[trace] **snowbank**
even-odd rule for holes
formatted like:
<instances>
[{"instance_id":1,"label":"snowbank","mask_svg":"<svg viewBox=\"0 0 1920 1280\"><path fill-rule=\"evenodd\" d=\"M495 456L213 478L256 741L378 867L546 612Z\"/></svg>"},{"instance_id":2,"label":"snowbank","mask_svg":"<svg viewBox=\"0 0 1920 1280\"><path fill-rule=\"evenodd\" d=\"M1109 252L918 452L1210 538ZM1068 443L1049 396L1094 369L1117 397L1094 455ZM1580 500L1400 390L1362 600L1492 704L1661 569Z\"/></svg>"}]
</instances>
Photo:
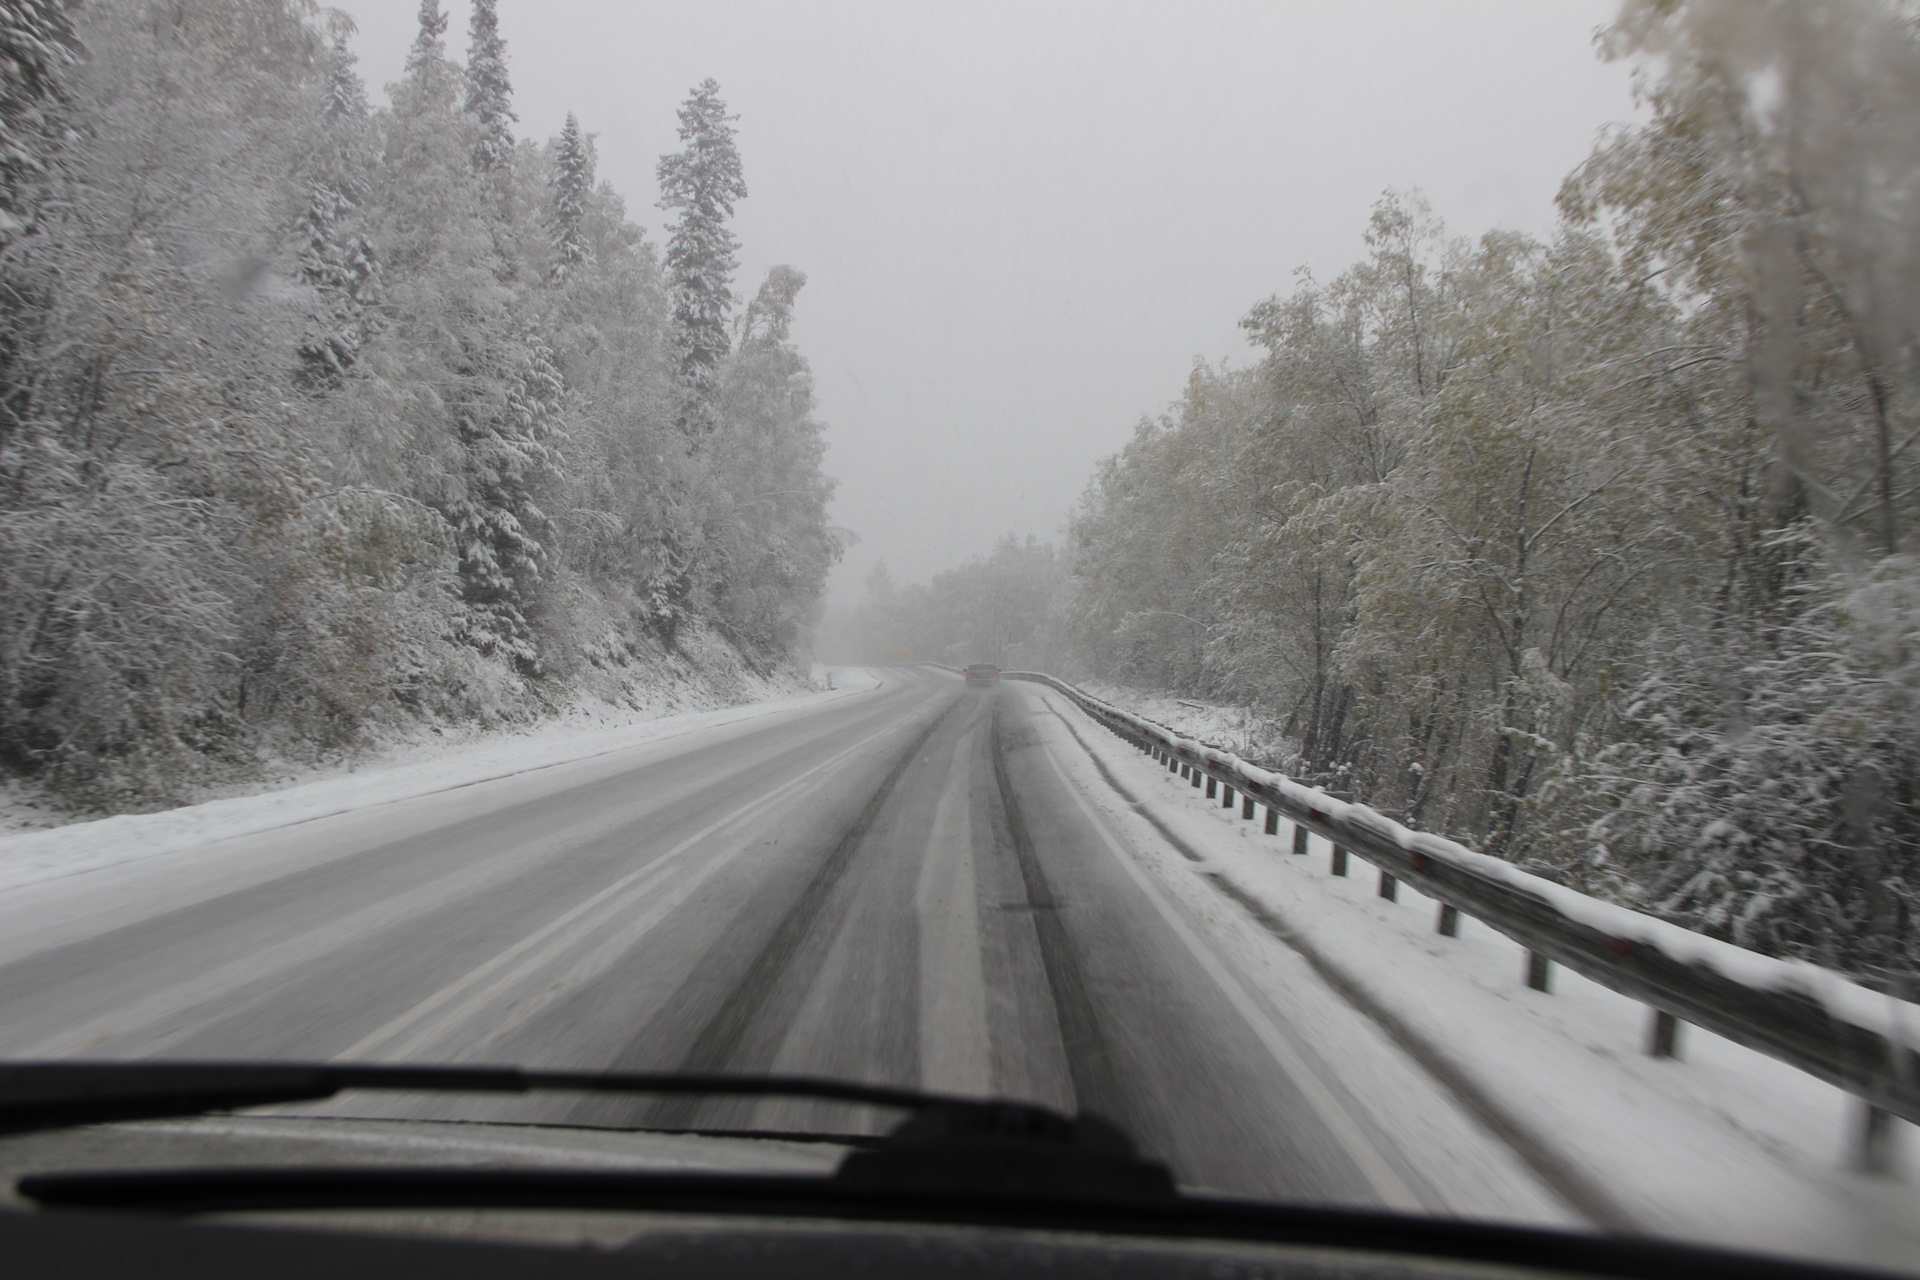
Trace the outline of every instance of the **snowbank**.
<instances>
[{"instance_id":1,"label":"snowbank","mask_svg":"<svg viewBox=\"0 0 1920 1280\"><path fill-rule=\"evenodd\" d=\"M822 671L819 689L763 698L743 705L676 711L667 705L624 709L600 703L526 728L503 729L393 748L374 760L356 762L261 793L231 797L154 813L116 816L44 830L0 836L0 891L167 855L214 842L585 759L696 731L843 698L876 688L881 681L869 671L857 668Z\"/></svg>"}]
</instances>

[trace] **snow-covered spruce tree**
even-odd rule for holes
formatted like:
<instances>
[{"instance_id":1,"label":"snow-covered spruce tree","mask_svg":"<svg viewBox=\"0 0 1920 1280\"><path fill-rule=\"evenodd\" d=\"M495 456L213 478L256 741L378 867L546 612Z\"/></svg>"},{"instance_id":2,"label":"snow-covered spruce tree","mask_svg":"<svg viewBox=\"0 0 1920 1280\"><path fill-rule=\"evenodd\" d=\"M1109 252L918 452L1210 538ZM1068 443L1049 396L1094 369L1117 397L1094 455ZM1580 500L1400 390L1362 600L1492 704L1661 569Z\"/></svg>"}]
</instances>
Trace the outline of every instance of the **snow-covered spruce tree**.
<instances>
[{"instance_id":1,"label":"snow-covered spruce tree","mask_svg":"<svg viewBox=\"0 0 1920 1280\"><path fill-rule=\"evenodd\" d=\"M566 502L551 509L567 571L583 576L595 595L663 637L694 616L690 582L673 550L698 534L702 513L689 496L699 491L695 476L709 461L691 454L674 419L678 398L670 336L670 307L655 250L625 216L621 199L605 184L595 187L581 174L582 214L578 226L587 254L558 280L549 262L545 305L568 390ZM625 653L631 646L600 633L587 638L585 647L594 654ZM558 141L549 144L545 176L551 183L558 167ZM591 135L582 131L583 152L591 165ZM568 584L549 574L550 589L556 593ZM550 215L546 230L549 244L556 229Z\"/></svg>"},{"instance_id":2,"label":"snow-covered spruce tree","mask_svg":"<svg viewBox=\"0 0 1920 1280\"><path fill-rule=\"evenodd\" d=\"M448 16L440 10L439 0L420 0L417 18L417 32L404 67L409 77L418 77L424 68L443 61L445 56L444 36L449 22Z\"/></svg>"},{"instance_id":3,"label":"snow-covered spruce tree","mask_svg":"<svg viewBox=\"0 0 1920 1280\"><path fill-rule=\"evenodd\" d=\"M444 518L453 547L457 605L447 633L485 658L497 657L523 674L539 669L538 644L530 622L547 524L535 497L554 468L549 446L557 390L549 386L554 361L549 347L529 326L501 254L500 184L474 164L481 123L461 107L463 76L436 51L443 20L432 3L422 9L420 36L385 129L381 245L388 326L374 361L390 373L362 392L373 420L386 424L375 441L384 456L369 460L370 479L383 474Z\"/></svg>"},{"instance_id":4,"label":"snow-covered spruce tree","mask_svg":"<svg viewBox=\"0 0 1920 1280\"><path fill-rule=\"evenodd\" d=\"M522 363L508 377L502 403L468 405L460 423L467 468L465 494L448 503L446 516L454 524L462 594L469 607L464 638L483 653L502 653L525 675L537 675L542 668L537 637L528 615L548 553L542 542L550 524L538 500L558 479L557 419L564 388L550 349L531 329L521 336Z\"/></svg>"},{"instance_id":5,"label":"snow-covered spruce tree","mask_svg":"<svg viewBox=\"0 0 1920 1280\"><path fill-rule=\"evenodd\" d=\"M659 207L680 214L669 230L666 264L673 305L674 339L684 400L680 416L684 429L696 437L714 428L711 399L717 368L729 350L728 321L733 302L731 287L738 244L727 224L737 201L748 196L733 127L716 81L707 78L679 108L681 151L660 157L657 173L662 192Z\"/></svg>"},{"instance_id":6,"label":"snow-covered spruce tree","mask_svg":"<svg viewBox=\"0 0 1920 1280\"><path fill-rule=\"evenodd\" d=\"M594 163L590 141L582 132L575 116L571 112L567 115L554 155L552 173L548 180L551 194L549 221L553 251L552 282L562 284L591 259L592 250L585 223L594 183Z\"/></svg>"},{"instance_id":7,"label":"snow-covered spruce tree","mask_svg":"<svg viewBox=\"0 0 1920 1280\"><path fill-rule=\"evenodd\" d=\"M471 165L472 123L459 112L462 73L445 55L444 35L449 21L436 0L422 0L403 78L387 87L392 106L377 113L364 215L381 273L381 329L371 334L356 377L337 395L343 435L331 448L336 473L349 481L408 495L437 507L460 470L451 402L459 391L454 355L469 321L495 297L491 241Z\"/></svg>"},{"instance_id":8,"label":"snow-covered spruce tree","mask_svg":"<svg viewBox=\"0 0 1920 1280\"><path fill-rule=\"evenodd\" d=\"M473 162L478 173L493 174L505 169L511 160L514 143L510 124L518 119L511 108L511 87L507 72L505 43L499 34L495 0L472 0L468 54L466 111L479 125L473 148Z\"/></svg>"},{"instance_id":9,"label":"snow-covered spruce tree","mask_svg":"<svg viewBox=\"0 0 1920 1280\"><path fill-rule=\"evenodd\" d=\"M311 391L336 389L364 347L370 311L377 305L377 253L371 240L357 226L356 215L369 194L369 171L373 163L371 123L363 84L354 69L355 58L345 43L350 30L337 30L327 61L327 87L321 117L321 142L308 180L309 202L296 233L304 243L300 255L300 279L316 293L316 304L298 348L297 382Z\"/></svg>"}]
</instances>

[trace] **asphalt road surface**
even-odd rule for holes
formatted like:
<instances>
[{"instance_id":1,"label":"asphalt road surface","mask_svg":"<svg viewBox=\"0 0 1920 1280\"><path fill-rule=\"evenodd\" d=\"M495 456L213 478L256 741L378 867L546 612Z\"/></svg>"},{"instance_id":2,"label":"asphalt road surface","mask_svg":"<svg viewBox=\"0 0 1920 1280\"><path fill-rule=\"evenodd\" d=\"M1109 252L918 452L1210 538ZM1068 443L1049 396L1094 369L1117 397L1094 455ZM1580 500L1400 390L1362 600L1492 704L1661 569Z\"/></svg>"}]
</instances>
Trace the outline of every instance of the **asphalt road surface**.
<instances>
[{"instance_id":1,"label":"asphalt road surface","mask_svg":"<svg viewBox=\"0 0 1920 1280\"><path fill-rule=\"evenodd\" d=\"M1108 1115L1189 1186L1286 1200L1446 1210L1458 1153L1414 1146L1341 1087L1311 1035L1289 1026L1286 995L1241 976L1189 908L1157 882L1061 762L1068 726L1033 685L971 690L946 672L899 667L875 691L461 790L290 827L114 881L110 894L88 876L8 894L0 905L0 1056L257 1058L478 1062L595 1069L794 1072L1024 1098ZM714 1128L874 1127L878 1117L819 1104L601 1100L488 1104L578 1123ZM401 1101L414 1114L472 1114L473 1102Z\"/></svg>"}]
</instances>

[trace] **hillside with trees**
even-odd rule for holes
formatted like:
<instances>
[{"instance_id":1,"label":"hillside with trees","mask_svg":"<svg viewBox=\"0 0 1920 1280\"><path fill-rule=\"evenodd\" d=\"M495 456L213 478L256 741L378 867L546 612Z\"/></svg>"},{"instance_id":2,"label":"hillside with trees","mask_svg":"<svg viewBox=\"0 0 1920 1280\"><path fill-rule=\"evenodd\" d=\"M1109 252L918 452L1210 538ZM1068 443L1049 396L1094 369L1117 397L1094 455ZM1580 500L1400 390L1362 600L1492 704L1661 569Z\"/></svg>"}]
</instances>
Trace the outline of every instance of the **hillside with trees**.
<instances>
[{"instance_id":1,"label":"hillside with trees","mask_svg":"<svg viewBox=\"0 0 1920 1280\"><path fill-rule=\"evenodd\" d=\"M827 569L837 557L807 365L789 337L801 272L779 266L737 311L729 214L745 193L732 117L712 80L694 88L680 114L681 151L661 159L661 205L674 219L663 255L595 171L593 136L571 115L549 142L517 135L508 49L491 0L474 0L464 65L448 56L448 15L424 0L403 76L376 107L355 72L346 19L299 0L0 0L0 658L0 768L79 804L115 809L173 802L206 781L350 748L384 724L525 720L584 696L622 700L647 672L719 664L772 673L801 653Z\"/></svg>"},{"instance_id":2,"label":"hillside with trees","mask_svg":"<svg viewBox=\"0 0 1920 1280\"><path fill-rule=\"evenodd\" d=\"M1098 469L1059 560L1066 585L1010 630L1057 637L1058 672L1258 706L1292 745L1280 768L1569 883L1759 949L1876 975L1920 962L1920 203L1920 33L1904 8L1880 4L1637 0L1602 37L1603 56L1639 60L1644 122L1612 130L1563 185L1555 235L1454 237L1417 194L1387 194L1373 212L1360 262L1254 305L1242 322L1260 357L1247 368L1196 367L1183 396ZM868 614L926 654L973 651L956 623L984 563L918 588L874 591Z\"/></svg>"}]
</instances>

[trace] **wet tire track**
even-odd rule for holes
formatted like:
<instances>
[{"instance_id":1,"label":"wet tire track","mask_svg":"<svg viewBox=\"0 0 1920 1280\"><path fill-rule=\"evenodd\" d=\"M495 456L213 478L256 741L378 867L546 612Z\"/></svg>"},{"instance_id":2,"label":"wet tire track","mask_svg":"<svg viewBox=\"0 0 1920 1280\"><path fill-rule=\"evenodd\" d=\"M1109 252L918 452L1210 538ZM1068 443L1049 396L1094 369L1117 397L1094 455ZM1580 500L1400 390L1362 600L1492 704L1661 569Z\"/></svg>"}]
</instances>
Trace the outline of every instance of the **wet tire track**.
<instances>
[{"instance_id":1,"label":"wet tire track","mask_svg":"<svg viewBox=\"0 0 1920 1280\"><path fill-rule=\"evenodd\" d=\"M1055 898L1019 806L1007 767L1007 733L996 696L991 723L991 755L1001 814L1019 867L1056 1015L1077 1107L1123 1125L1135 1109L1120 1079L1108 1040L1093 1003L1079 958L1061 917L1061 903Z\"/></svg>"},{"instance_id":2,"label":"wet tire track","mask_svg":"<svg viewBox=\"0 0 1920 1280\"><path fill-rule=\"evenodd\" d=\"M931 719L897 758L863 809L845 830L775 926L724 1000L712 1011L673 1070L692 1073L715 1073L733 1069L760 1070L767 1064L740 1062L744 1040L773 1012L768 1005L777 985L798 975L797 961L809 937L817 932L823 912L852 865L871 827L890 799L902 775L935 732L961 704L956 698ZM712 1105L689 1100L666 1099L649 1107L642 1127L667 1129L688 1127ZM643 1035L621 1054L618 1069L632 1069L652 1060L652 1037ZM670 1026L673 1006L684 1002L677 997L660 1016ZM908 1078L917 1080L918 1062L914 1062Z\"/></svg>"}]
</instances>

